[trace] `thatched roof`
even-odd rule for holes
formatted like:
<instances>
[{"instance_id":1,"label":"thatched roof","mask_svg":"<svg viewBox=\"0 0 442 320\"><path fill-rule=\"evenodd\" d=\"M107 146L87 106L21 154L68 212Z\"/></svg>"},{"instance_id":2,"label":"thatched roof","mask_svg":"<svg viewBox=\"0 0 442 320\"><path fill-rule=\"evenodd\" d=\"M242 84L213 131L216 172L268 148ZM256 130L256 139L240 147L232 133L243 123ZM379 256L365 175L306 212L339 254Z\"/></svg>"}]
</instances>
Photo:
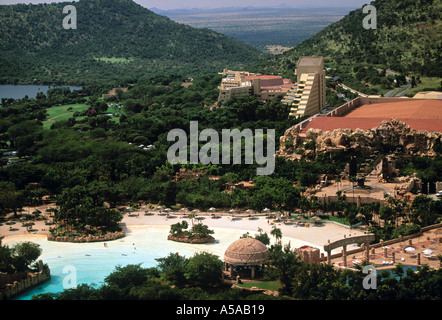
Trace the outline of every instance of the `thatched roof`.
<instances>
[{"instance_id":1,"label":"thatched roof","mask_svg":"<svg viewBox=\"0 0 442 320\"><path fill-rule=\"evenodd\" d=\"M264 244L258 240L250 238L244 238L236 241L231 244L226 250L224 256L224 262L232 265L239 266L250 266L259 265L267 263L268 252L268 248Z\"/></svg>"}]
</instances>

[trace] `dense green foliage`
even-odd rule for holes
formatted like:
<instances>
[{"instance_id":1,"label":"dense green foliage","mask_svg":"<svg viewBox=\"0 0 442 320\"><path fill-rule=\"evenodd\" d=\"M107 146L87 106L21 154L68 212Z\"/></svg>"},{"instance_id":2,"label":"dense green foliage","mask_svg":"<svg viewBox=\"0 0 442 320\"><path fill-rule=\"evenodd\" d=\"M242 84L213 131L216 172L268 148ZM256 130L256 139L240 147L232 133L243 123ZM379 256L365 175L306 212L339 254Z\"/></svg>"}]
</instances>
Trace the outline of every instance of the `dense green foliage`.
<instances>
[{"instance_id":1,"label":"dense green foliage","mask_svg":"<svg viewBox=\"0 0 442 320\"><path fill-rule=\"evenodd\" d=\"M194 224L193 219L195 218L195 214L189 214L189 219L191 217L193 226L190 230L185 230L189 227L187 221L183 221L179 223L173 224L171 225L170 234L176 237L181 237L186 236L190 238L190 239L197 238L205 238L209 236L214 233L214 231L208 228L208 226L201 223Z\"/></svg>"},{"instance_id":2,"label":"dense green foliage","mask_svg":"<svg viewBox=\"0 0 442 320\"><path fill-rule=\"evenodd\" d=\"M31 242L19 242L11 247L7 245L2 245L0 240L0 272L12 273L17 272L23 272L29 270L30 268L35 269L37 268L34 264L42 252L42 250L39 245Z\"/></svg>"},{"instance_id":3,"label":"dense green foliage","mask_svg":"<svg viewBox=\"0 0 442 320\"><path fill-rule=\"evenodd\" d=\"M264 103L247 96L231 100L222 108L209 108L202 105L213 105L217 98L216 86L221 78L218 74L195 77L192 85L186 89L173 77L157 77L132 87L125 93L121 92L106 102L121 106L117 119L107 116L100 94L110 87L87 86L81 93L62 89L55 89L46 95L40 93L37 99L5 100L0 123L0 137L2 145L17 150L20 161L0 168L0 209L2 214L12 211L16 213L23 206L41 204L43 196L50 194L61 207L56 213L57 220L67 222L78 232L86 232L85 227L105 226L112 231L121 217L119 213L105 209L103 204L108 203L111 207L130 201L141 201L173 206L178 203L183 206L205 210L211 207L222 208L251 208L259 211L266 207L278 210L312 210L323 209L332 212L349 224L361 223L370 224L379 239L386 240L398 235L413 232L413 228L396 229L397 214L382 209L383 226L371 220L374 212L379 213L379 208L358 208L342 199L323 208L314 197L310 199L300 196L305 188L316 184L321 174L338 175L349 161L350 154L342 151L331 155L319 154L307 161L288 161L277 156L273 175L267 176L256 176L257 164L208 165L196 164L173 165L167 162L167 151L172 142L167 141L167 133L174 128L182 129L189 135L189 122L197 119L199 130L212 128L219 132L225 128L276 129L276 149L280 146L278 136L298 121L288 117L288 108L277 99ZM86 103L90 105L87 116L54 122L49 130L43 127L41 121L45 119L47 107L64 104ZM437 181L440 159L415 158L404 169L408 175L415 171L426 181ZM421 222L416 215L411 224L424 226L438 221L440 214L438 210ZM181 168L201 173L198 179L174 179ZM229 193L229 186L242 181L253 181L254 187L247 189L235 188ZM418 211L420 207L404 208L404 212ZM306 144L304 148L314 148L313 144ZM30 187L30 183L37 183L37 188ZM399 161L399 168L405 166ZM338 92L348 94L338 88ZM399 208L396 203L391 207Z\"/></svg>"},{"instance_id":4,"label":"dense green foliage","mask_svg":"<svg viewBox=\"0 0 442 320\"><path fill-rule=\"evenodd\" d=\"M367 14L362 13L362 8L351 12L341 20L330 25L314 36L284 54L262 64L270 70L277 70L282 71L294 68L299 57L309 55L324 56L330 66L344 65L349 66L360 64L377 66L381 68L388 68L404 74L413 73L421 75L442 77L441 60L442 44L440 36L442 29L440 14L442 8L440 0L401 0L397 1L385 0L376 0L371 3L377 10L377 29L364 29L363 21Z\"/></svg>"},{"instance_id":5,"label":"dense green foliage","mask_svg":"<svg viewBox=\"0 0 442 320\"><path fill-rule=\"evenodd\" d=\"M105 183L95 182L87 186L77 185L71 188L66 188L57 198L57 204L60 208L55 210L53 218L57 221L62 221L73 227L75 231L83 233L92 233L93 228L101 228L102 232L119 230L118 224L122 218L121 212L114 210L110 210L104 205L105 200L112 199L108 193L108 189Z\"/></svg>"},{"instance_id":6,"label":"dense green foliage","mask_svg":"<svg viewBox=\"0 0 442 320\"><path fill-rule=\"evenodd\" d=\"M415 173L417 173L418 177L425 183L430 182L438 182L442 174L442 154L440 146L436 146L434 151L438 151L438 155L434 159L425 157L414 156L409 158L398 159L397 167L403 174L408 175Z\"/></svg>"},{"instance_id":7,"label":"dense green foliage","mask_svg":"<svg viewBox=\"0 0 442 320\"><path fill-rule=\"evenodd\" d=\"M253 97L245 96L230 100L221 109L215 106L220 78L214 71L225 66L239 66L258 57L256 51L225 37L207 30L195 30L158 16L128 0L82 0L76 4L79 14L79 30L62 30L61 4L52 5L0 7L0 30L6 35L0 46L0 80L8 82L56 82L91 83L81 91L71 92L66 89L54 89L33 99L4 100L0 109L0 143L3 148L16 151L18 159L13 164L2 158L0 172L0 215L12 212L16 215L23 206L41 204L43 196L49 195L59 206L54 219L81 233L100 227L104 231L114 231L121 218L120 212L107 209L123 203L139 201L204 209L211 207L292 210L300 207L303 211L324 209L351 225L360 222L368 225L378 241L416 232L421 227L440 222L442 203L422 196L416 198L411 206L387 196L387 206L374 203L358 208L339 192L337 202L322 206L316 197L303 197L301 192L317 183L320 174L339 175L349 161L350 153L321 154L299 162L276 158L275 172L270 176L256 176L257 163L228 165L172 164L167 161L167 151L172 142L166 139L171 129L181 129L188 134L190 121L198 121L199 131L210 128L219 132L223 129L276 129L276 150L284 131L302 119L288 118L289 108L278 99L262 102ZM188 258L172 254L157 260L159 267L144 269L139 266L120 267L106 279L104 287L97 288L87 285L55 295L43 295L38 298L73 299L235 299L259 297L224 288L207 288L219 281L222 264L216 256L201 254ZM418 274L401 275L399 281L387 275L380 278L380 290L373 293L361 290L361 272L336 271L327 266L308 266L300 263L290 250L271 247L272 267L266 276L280 280L285 294L300 299L333 299L440 298L440 270L433 272L425 268ZM424 54L398 70L394 49L382 48L388 57L377 57L374 52L385 42L378 41L369 46L357 32L361 15L358 9L340 22L277 60L276 67L292 71L300 53L328 55L327 63L344 64L331 70L333 75L344 71L357 81L391 88L393 80L372 66L365 68L363 64L375 64L380 61L399 71L438 75L437 50L425 47ZM435 182L441 174L440 154L442 147L436 146L436 158L421 158L399 161L399 169L408 174L416 171L425 182ZM1 247L1 268L9 272L28 268L38 255L38 248L17 247L12 249ZM42 122L48 119L48 107L81 104L88 109L45 127ZM354 96L334 85L339 97L329 88L327 96L330 106L334 107ZM431 1L419 1L423 13L407 22L412 24L433 19L434 13L426 11ZM389 21L392 31L396 19L388 20L385 16L392 3L378 0L375 4L385 6L379 13L379 26ZM213 73L195 76L190 87L180 85L189 77L170 74L209 70ZM201 173L197 179L174 179L181 168ZM103 100L100 96L119 84L128 86L128 91L117 90L117 96ZM229 188L240 181L253 181L253 189ZM406 12L412 5L405 0L398 2L397 12ZM198 223L191 232L208 235L212 232ZM325 34L333 43L328 52L319 40ZM188 225L172 225L171 234L181 234ZM344 31L341 41L329 34L332 28ZM335 47L348 54L348 60L333 53ZM278 241L282 235L275 227L270 234ZM269 237L261 232L258 238L268 245ZM405 80L403 75L394 78L400 85ZM346 47L347 35L355 48ZM378 31L365 31L375 39ZM15 15L23 17L19 27ZM314 149L314 141L303 148ZM353 60L363 63L349 67ZM70 64L60 59L68 55ZM402 57L414 54L412 49ZM60 22L52 18L60 14ZM17 37L11 28L19 30ZM401 218L405 223L398 227Z\"/></svg>"},{"instance_id":8,"label":"dense green foliage","mask_svg":"<svg viewBox=\"0 0 442 320\"><path fill-rule=\"evenodd\" d=\"M289 109L277 100L263 103L252 97L244 97L230 101L226 107L211 110L201 105L212 102L217 98L214 88L220 79L217 75L195 78L193 86L185 88L178 83L165 79L157 79L133 88L112 102L122 104L124 112L116 123L109 116L96 113L82 119L74 118L55 122L50 130L44 130L40 120L35 120L36 114L41 114L44 120L46 107L60 103L73 103L84 102L84 98L67 92L58 91L59 95L40 95L37 99L8 101L2 111L4 116L1 137L3 145L18 149L18 156L26 158L0 169L1 180L14 185L8 186L9 198L19 199L15 202L3 200L4 213L15 206L14 210L27 203L41 199L42 195L49 193L55 197L70 193L77 194L76 187L98 184L105 201L113 205L120 201L141 200L173 205L177 202L190 207L207 208L211 206L222 207L241 207L252 206L259 210L266 206L277 206L282 201L289 207L293 207L300 192L291 187L292 181L299 178L305 186L313 183L323 168L318 164L310 164L306 162L301 165L279 159L275 176L257 182L258 190L268 188L257 193L255 197L249 191L237 190L230 195L224 192L227 184L256 178L256 165L171 165L167 163L166 152L171 143L166 140L167 132L178 127L189 133L189 121L198 119L199 131L209 127L219 131L225 128L276 129L276 137L282 135L285 130L298 121L288 118ZM172 181L175 174L181 167L198 170L208 170L198 181ZM97 99L94 89L85 88L91 95L87 102L95 106ZM37 182L39 186L38 192L27 187L30 182ZM270 188L288 189L285 194L274 193ZM207 175L219 175L220 180L210 180ZM138 145L153 146L148 151ZM83 192L94 192L89 188Z\"/></svg>"},{"instance_id":9,"label":"dense green foliage","mask_svg":"<svg viewBox=\"0 0 442 320\"><path fill-rule=\"evenodd\" d=\"M0 83L19 83L81 84L105 81L133 82L159 74L182 74L193 75L197 73L219 71L226 67L239 68L260 58L262 54L259 50L234 39L207 29L198 29L171 21L166 17L157 15L131 0L82 0L78 2L31 5L0 6L0 32L3 36L0 45ZM62 23L67 14L63 14L63 7L69 4L75 5L77 12L77 29L64 29Z\"/></svg>"}]
</instances>

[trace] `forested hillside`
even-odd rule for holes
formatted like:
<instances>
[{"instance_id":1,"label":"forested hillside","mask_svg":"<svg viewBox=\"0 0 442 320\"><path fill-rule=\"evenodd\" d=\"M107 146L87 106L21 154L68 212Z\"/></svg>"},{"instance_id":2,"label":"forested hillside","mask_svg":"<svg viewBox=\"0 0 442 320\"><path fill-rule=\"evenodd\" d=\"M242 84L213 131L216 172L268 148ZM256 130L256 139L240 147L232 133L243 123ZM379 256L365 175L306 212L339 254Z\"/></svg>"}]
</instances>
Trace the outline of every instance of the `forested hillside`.
<instances>
[{"instance_id":1,"label":"forested hillside","mask_svg":"<svg viewBox=\"0 0 442 320\"><path fill-rule=\"evenodd\" d=\"M0 83L44 83L85 84L96 80L109 81L116 79L130 81L136 79L149 78L157 74L181 74L188 75L201 72L217 72L226 67L239 68L262 57L260 51L241 42L207 29L198 29L174 22L167 18L156 14L130 0L80 0L79 2L50 4L0 6L0 31L2 38L0 45ZM77 29L63 29L63 20L68 15L63 13L63 8L67 5L74 5L77 10Z\"/></svg>"},{"instance_id":2,"label":"forested hillside","mask_svg":"<svg viewBox=\"0 0 442 320\"><path fill-rule=\"evenodd\" d=\"M307 55L317 55L324 56L329 66L364 64L387 68L402 73L412 73L425 76L442 77L441 53L442 49L442 24L440 16L442 9L441 0L376 0L371 3L377 8L377 29L364 30L363 21L368 14L363 13L362 8L351 12L341 20L329 26L317 34L286 53L262 64L260 67L272 71L283 72L288 69L293 70L299 57Z\"/></svg>"}]
</instances>

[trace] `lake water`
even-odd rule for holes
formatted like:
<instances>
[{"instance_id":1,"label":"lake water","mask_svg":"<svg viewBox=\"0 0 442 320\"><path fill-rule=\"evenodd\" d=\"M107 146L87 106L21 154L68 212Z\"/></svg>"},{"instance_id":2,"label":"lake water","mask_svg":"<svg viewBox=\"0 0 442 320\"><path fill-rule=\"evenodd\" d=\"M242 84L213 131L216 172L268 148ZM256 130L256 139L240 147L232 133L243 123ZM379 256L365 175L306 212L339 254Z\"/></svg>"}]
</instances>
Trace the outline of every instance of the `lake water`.
<instances>
[{"instance_id":1,"label":"lake water","mask_svg":"<svg viewBox=\"0 0 442 320\"><path fill-rule=\"evenodd\" d=\"M36 85L0 85L0 105L1 103L1 99L4 98L23 99L26 95L30 98L36 98L37 94L41 92L45 93L50 89L57 87L69 87L72 91L77 90L81 90L83 87L75 86L58 86Z\"/></svg>"}]
</instances>

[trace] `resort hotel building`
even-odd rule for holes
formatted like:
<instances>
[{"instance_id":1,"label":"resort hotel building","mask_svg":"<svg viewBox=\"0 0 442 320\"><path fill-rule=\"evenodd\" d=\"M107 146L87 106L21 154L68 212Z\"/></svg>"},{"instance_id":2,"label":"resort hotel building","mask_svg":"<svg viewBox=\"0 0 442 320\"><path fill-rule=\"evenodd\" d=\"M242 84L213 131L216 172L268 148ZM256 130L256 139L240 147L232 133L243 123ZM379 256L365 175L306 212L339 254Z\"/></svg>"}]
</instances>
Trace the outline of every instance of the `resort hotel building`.
<instances>
[{"instance_id":1,"label":"resort hotel building","mask_svg":"<svg viewBox=\"0 0 442 320\"><path fill-rule=\"evenodd\" d=\"M323 59L323 57L301 57L298 61L295 73L297 76L297 84L292 87L285 96L282 102L290 106L291 106L290 116L298 117L308 115L312 115L321 112L326 106L326 80Z\"/></svg>"},{"instance_id":2,"label":"resort hotel building","mask_svg":"<svg viewBox=\"0 0 442 320\"><path fill-rule=\"evenodd\" d=\"M266 101L285 94L293 85L290 79L284 79L280 76L270 75L254 74L243 71L234 71L225 69L222 73L223 77L220 86L218 87L220 91L218 100L219 104L222 104L228 100L234 98L244 95L253 95L262 101Z\"/></svg>"},{"instance_id":3,"label":"resort hotel building","mask_svg":"<svg viewBox=\"0 0 442 320\"><path fill-rule=\"evenodd\" d=\"M291 108L290 116L297 117L316 114L322 111L326 106L326 77L324 67L323 57L301 57L298 61L295 72L298 80L296 84L289 79L283 79L282 76L272 75L253 74L245 71L235 71L224 69L221 74L224 76L221 81L221 85L218 87L219 91L218 105L222 105L228 100L244 95L253 95L264 102L279 96L284 96L282 102L290 106Z\"/></svg>"}]
</instances>

